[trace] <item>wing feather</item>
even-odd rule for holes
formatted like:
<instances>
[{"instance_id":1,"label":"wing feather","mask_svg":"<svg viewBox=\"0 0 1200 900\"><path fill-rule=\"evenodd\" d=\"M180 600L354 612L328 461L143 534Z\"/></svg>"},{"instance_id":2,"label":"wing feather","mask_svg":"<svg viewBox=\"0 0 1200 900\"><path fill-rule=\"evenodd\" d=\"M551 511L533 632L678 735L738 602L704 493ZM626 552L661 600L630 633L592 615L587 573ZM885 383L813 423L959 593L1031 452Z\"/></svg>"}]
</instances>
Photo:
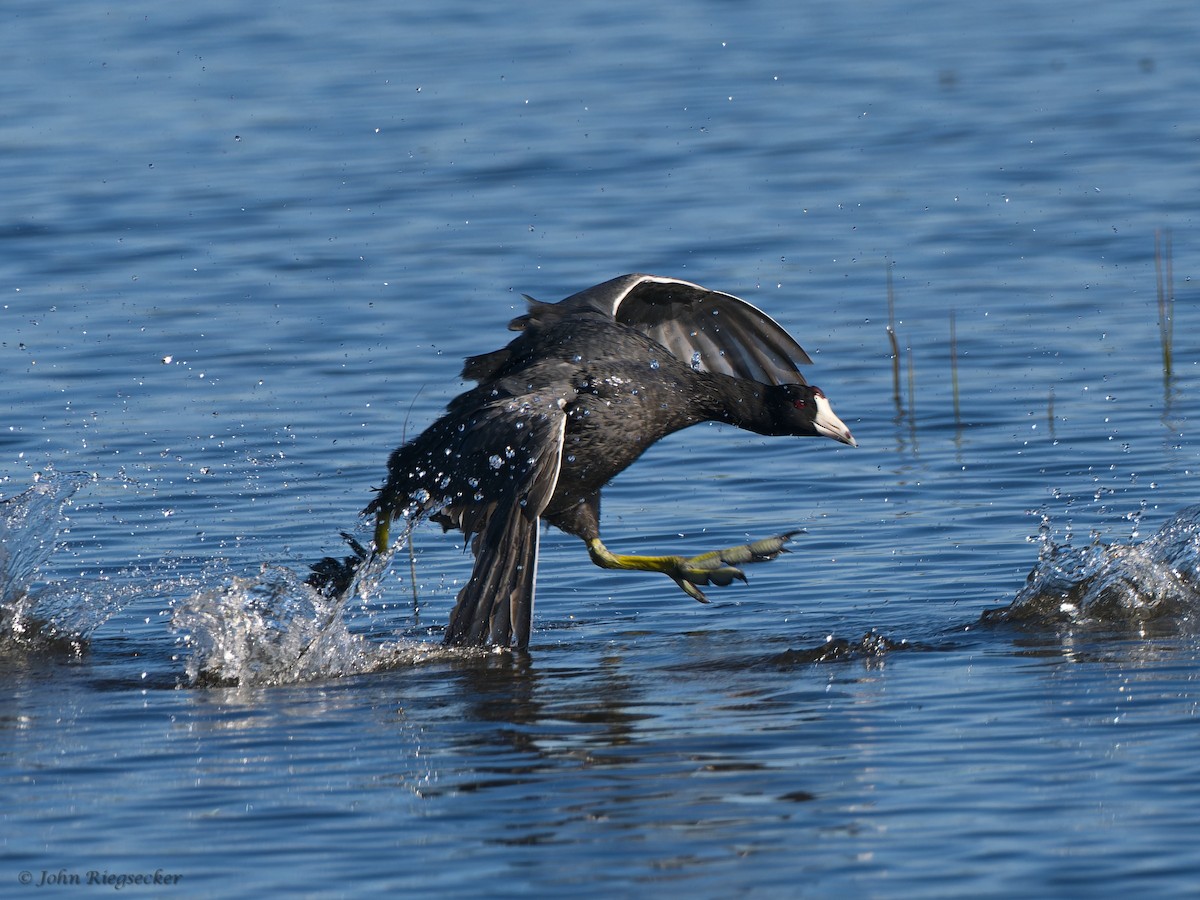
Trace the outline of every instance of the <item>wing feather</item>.
<instances>
[{"instance_id":1,"label":"wing feather","mask_svg":"<svg viewBox=\"0 0 1200 900\"><path fill-rule=\"evenodd\" d=\"M531 454L518 465L519 475L511 479L505 491L470 520L461 519L461 528L477 533L471 544L476 558L468 583L460 590L444 637L447 644L527 647L530 635L540 534L538 519L553 495L560 471L566 421L566 414L560 408L557 415L542 414L517 420L534 431L533 439L522 444L522 452Z\"/></svg>"},{"instance_id":2,"label":"wing feather","mask_svg":"<svg viewBox=\"0 0 1200 900\"><path fill-rule=\"evenodd\" d=\"M619 322L642 331L682 361L702 370L773 384L806 382L798 366L812 364L811 358L787 331L764 312L740 298L686 281L659 276L636 274L619 277L566 299L560 307L587 307L607 311Z\"/></svg>"},{"instance_id":3,"label":"wing feather","mask_svg":"<svg viewBox=\"0 0 1200 900\"><path fill-rule=\"evenodd\" d=\"M528 644L538 547L538 520L556 490L562 456L569 391L536 390L514 393L498 382L482 389L467 403L462 396L452 403L447 413L414 441L396 450L389 462L389 480L365 512L405 517L411 522L428 517L445 527L462 529L476 556L470 579L460 592L445 636L448 644Z\"/></svg>"}]
</instances>

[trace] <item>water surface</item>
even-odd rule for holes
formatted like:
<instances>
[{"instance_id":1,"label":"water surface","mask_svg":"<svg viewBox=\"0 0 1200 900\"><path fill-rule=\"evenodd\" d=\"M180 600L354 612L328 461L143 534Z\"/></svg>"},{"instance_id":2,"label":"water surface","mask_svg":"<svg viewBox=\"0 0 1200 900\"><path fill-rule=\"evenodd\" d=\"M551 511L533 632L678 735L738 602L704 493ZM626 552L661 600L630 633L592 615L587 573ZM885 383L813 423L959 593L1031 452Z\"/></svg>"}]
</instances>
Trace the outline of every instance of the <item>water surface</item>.
<instances>
[{"instance_id":1,"label":"water surface","mask_svg":"<svg viewBox=\"0 0 1200 900\"><path fill-rule=\"evenodd\" d=\"M180 874L175 895L580 894L1035 896L1190 894L1200 873L1194 624L1197 326L1194 319L1200 15L1188 2L910 5L876 0L844 7L696 2L623 9L600 4L404 8L391 4L179 7L10 4L5 8L0 227L0 506L1 698L0 890L92 872ZM661 442L605 492L605 540L615 551L698 552L803 526L796 549L698 606L661 578L595 570L576 539L545 534L530 656L442 652L437 639L471 559L435 528L415 533L416 594L406 555L343 609L323 608L299 586L308 563L334 551L383 477L387 453L457 393L460 357L499 347L525 292L549 301L631 270L678 276L745 297L789 328L816 360L807 375L827 392L861 448L699 427ZM1156 287L1155 234L1176 295L1171 374L1165 375ZM887 331L889 271L900 360L898 392Z\"/></svg>"}]
</instances>

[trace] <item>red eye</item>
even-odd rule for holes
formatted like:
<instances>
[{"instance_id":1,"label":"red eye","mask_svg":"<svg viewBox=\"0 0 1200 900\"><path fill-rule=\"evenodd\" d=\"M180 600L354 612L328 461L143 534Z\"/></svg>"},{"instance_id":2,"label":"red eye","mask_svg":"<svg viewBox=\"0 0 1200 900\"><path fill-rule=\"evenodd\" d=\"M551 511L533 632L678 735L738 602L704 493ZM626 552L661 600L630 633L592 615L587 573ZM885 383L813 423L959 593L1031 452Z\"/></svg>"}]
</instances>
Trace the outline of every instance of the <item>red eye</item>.
<instances>
[{"instance_id":1,"label":"red eye","mask_svg":"<svg viewBox=\"0 0 1200 900\"><path fill-rule=\"evenodd\" d=\"M802 409L806 407L807 402L804 398L800 398L794 401L794 408L798 409Z\"/></svg>"}]
</instances>

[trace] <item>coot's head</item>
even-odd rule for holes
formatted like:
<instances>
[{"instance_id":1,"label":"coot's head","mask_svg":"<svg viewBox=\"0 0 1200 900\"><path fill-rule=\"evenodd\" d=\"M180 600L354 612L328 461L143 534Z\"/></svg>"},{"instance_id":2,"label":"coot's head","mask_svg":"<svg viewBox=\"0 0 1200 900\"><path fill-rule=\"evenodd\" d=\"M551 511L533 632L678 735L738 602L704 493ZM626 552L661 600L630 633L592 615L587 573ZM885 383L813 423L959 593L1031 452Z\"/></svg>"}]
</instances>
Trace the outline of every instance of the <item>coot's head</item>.
<instances>
[{"instance_id":1,"label":"coot's head","mask_svg":"<svg viewBox=\"0 0 1200 900\"><path fill-rule=\"evenodd\" d=\"M776 435L824 436L856 448L857 443L847 426L836 415L822 390L814 385L788 383L774 386L769 389L765 400L771 417L773 430L768 433Z\"/></svg>"}]
</instances>

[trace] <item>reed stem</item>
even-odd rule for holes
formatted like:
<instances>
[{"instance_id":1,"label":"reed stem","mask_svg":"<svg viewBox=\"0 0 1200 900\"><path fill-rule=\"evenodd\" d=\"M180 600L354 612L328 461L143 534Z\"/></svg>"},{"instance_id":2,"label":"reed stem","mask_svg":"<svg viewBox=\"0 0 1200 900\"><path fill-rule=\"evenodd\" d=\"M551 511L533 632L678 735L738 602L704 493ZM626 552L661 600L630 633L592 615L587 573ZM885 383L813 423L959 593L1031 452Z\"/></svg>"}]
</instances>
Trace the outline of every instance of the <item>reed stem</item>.
<instances>
[{"instance_id":1,"label":"reed stem","mask_svg":"<svg viewBox=\"0 0 1200 900\"><path fill-rule=\"evenodd\" d=\"M893 280L891 264L889 262L885 268L888 317L887 333L892 353L893 393L893 398L898 416L903 414L900 381L900 353L895 328L895 314L894 310L895 302Z\"/></svg>"},{"instance_id":2,"label":"reed stem","mask_svg":"<svg viewBox=\"0 0 1200 900\"><path fill-rule=\"evenodd\" d=\"M952 308L949 313L952 387L954 417L956 429L961 429L960 406L960 397L959 388L955 310Z\"/></svg>"},{"instance_id":3,"label":"reed stem","mask_svg":"<svg viewBox=\"0 0 1200 900\"><path fill-rule=\"evenodd\" d=\"M1155 230L1155 264L1158 318L1164 382L1170 382L1172 375L1173 351L1173 311L1174 299L1172 242L1170 232L1166 232L1165 237L1159 229Z\"/></svg>"}]
</instances>

